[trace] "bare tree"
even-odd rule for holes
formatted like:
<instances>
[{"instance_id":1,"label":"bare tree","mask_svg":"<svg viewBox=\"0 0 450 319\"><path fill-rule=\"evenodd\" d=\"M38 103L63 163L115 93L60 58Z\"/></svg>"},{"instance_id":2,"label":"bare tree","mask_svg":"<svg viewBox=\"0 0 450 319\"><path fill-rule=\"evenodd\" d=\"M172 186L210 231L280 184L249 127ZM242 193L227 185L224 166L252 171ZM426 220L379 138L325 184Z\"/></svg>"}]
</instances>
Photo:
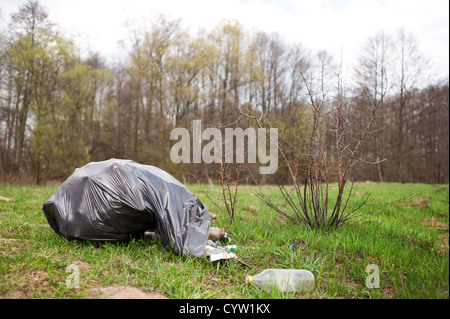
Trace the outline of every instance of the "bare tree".
<instances>
[{"instance_id":1,"label":"bare tree","mask_svg":"<svg viewBox=\"0 0 450 319\"><path fill-rule=\"evenodd\" d=\"M223 213L228 215L230 222L233 222L235 218L237 210L238 190L240 183L242 182L241 175L244 169L243 163L238 163L227 161L228 156L231 155L225 152L230 151L226 145L226 139L222 139L219 151L220 159L216 170L218 178L216 182L220 185L223 202L223 206L216 203L214 199L210 195L208 191L204 189L199 178L193 173L194 178L201 187L206 195L212 202L217 209ZM235 123L223 124L219 118L216 128L221 131L221 136L225 136L224 133L225 128L232 128ZM236 144L245 141L239 141L236 137ZM237 147L235 144L232 151L233 153ZM240 120L242 118L238 118L236 122Z\"/></svg>"},{"instance_id":2,"label":"bare tree","mask_svg":"<svg viewBox=\"0 0 450 319\"><path fill-rule=\"evenodd\" d=\"M429 66L429 61L419 50L416 38L412 34L408 34L403 28L398 31L397 37L394 41L394 58L391 63L393 82L395 93L395 98L392 105L396 122L396 126L397 130L396 135L396 155L395 157L397 173L397 182L403 182L405 173L404 170L404 156L415 147L407 142L407 138L411 115L410 93L412 89L420 85L420 81L424 80L425 72Z\"/></svg>"},{"instance_id":3,"label":"bare tree","mask_svg":"<svg viewBox=\"0 0 450 319\"><path fill-rule=\"evenodd\" d=\"M340 67L335 78L337 83L335 88L331 87L329 82L330 76L328 69L330 65L330 60L328 55L321 53L319 57L320 63L317 75L312 74L308 75L301 73L302 79L307 91L308 109L301 114L307 116L310 129L306 131L301 129L294 131L294 137L301 140L302 148L294 147L286 136L282 134L283 147L279 146L279 151L288 170L292 186L288 186L283 182L277 183L282 195L282 201L278 202L260 192L260 196L273 209L293 221L303 223L313 228L333 228L361 220L366 217L382 211L386 206L377 207L371 206L374 202L368 193L356 199L352 177L357 164L367 160L361 155L383 99L374 100L366 114L368 121L362 126L355 125L356 120L351 114L355 98L347 96ZM337 181L337 194L331 195L330 189L332 181ZM293 123L299 126L305 125L303 117L296 117ZM257 121L258 125L262 124L261 119L251 115L245 114ZM264 124L271 126L269 120L265 116ZM287 157L287 152L293 153L292 157ZM334 96L329 96L334 90Z\"/></svg>"},{"instance_id":4,"label":"bare tree","mask_svg":"<svg viewBox=\"0 0 450 319\"><path fill-rule=\"evenodd\" d=\"M389 91L390 87L388 72L389 57L392 52L392 39L382 31L373 36L369 37L359 57L355 72L357 87L356 89L359 96L357 105L355 105L354 112L364 114L371 105L379 103L381 108L384 108L384 103L385 97ZM383 127L385 126L385 117L382 112L378 112L378 116L375 118L372 126L375 133L368 137L368 145L366 153L371 153L377 163L375 166L377 172L378 181L383 182L383 174L379 160L386 158L386 148L382 146L386 144ZM364 116L359 116L360 120L364 121Z\"/></svg>"},{"instance_id":5,"label":"bare tree","mask_svg":"<svg viewBox=\"0 0 450 319\"><path fill-rule=\"evenodd\" d=\"M222 21L212 30L192 35L181 25L181 19L171 20L161 15L129 28L127 56L123 61L109 64L92 54L86 61L71 40L61 36L45 10L37 1L27 1L9 19L9 23L0 36L0 177L11 182L34 176L34 182L63 177L83 162L114 157L124 157L159 166L188 182L187 178L192 172L201 173L202 182L214 180L233 186L238 169L240 179L248 180L257 170L257 165L247 165L246 170L214 163L173 164L167 155L171 146L167 137L175 126L188 126L193 120L200 119L210 127L219 122L228 127L254 127L254 122L240 121L239 108L263 128L275 127L279 129L281 161L276 175L258 175L258 183L298 183L314 196L322 191L316 186L334 182L345 190L357 167L363 167L355 178L381 181L448 182L448 147L446 143L448 100L445 82L431 85L425 76L428 62L419 51L417 40L403 30L394 36L381 32L369 38L357 63L355 94L346 87L340 69L331 70L329 56L322 53L315 65L306 47L285 42L280 35L257 30L250 35L238 21ZM319 216L322 210L309 196L302 204L303 208ZM326 202L326 187L321 194Z\"/></svg>"}]
</instances>

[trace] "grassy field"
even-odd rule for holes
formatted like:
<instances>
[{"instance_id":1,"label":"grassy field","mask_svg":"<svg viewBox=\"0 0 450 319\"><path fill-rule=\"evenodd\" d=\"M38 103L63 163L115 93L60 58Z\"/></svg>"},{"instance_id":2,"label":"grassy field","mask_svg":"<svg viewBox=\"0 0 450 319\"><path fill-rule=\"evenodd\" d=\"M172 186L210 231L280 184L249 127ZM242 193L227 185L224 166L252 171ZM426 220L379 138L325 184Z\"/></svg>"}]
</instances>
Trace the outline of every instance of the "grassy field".
<instances>
[{"instance_id":1,"label":"grassy field","mask_svg":"<svg viewBox=\"0 0 450 319\"><path fill-rule=\"evenodd\" d=\"M137 287L146 292L156 292L168 298L337 298L449 298L449 256L448 251L449 185L359 183L357 192L371 191L374 197L382 196L381 202L393 201L411 195L412 199L364 222L333 231L313 230L301 225L294 225L269 209L256 194L257 187L242 186L239 191L237 216L232 224L224 214L214 210L214 206L197 184L188 186L211 210L219 215L212 225L225 228L238 248L236 254L253 268L247 267L233 259L211 263L207 259L191 257L183 258L173 254L157 242L134 240L126 244L68 241L56 235L48 225L41 206L56 190L56 186L41 187L0 185L0 195L12 200L0 200L0 298L92 298L94 288L124 286ZM316 278L315 288L307 293L268 293L245 283L245 276L256 274L267 268L294 268L311 270ZM374 263L379 269L379 288L368 288L366 267ZM68 265L77 265L79 269L79 288L66 284L72 273L67 271ZM210 188L205 186L214 200L221 201L220 187ZM269 185L264 191L277 195L277 188Z\"/></svg>"}]
</instances>

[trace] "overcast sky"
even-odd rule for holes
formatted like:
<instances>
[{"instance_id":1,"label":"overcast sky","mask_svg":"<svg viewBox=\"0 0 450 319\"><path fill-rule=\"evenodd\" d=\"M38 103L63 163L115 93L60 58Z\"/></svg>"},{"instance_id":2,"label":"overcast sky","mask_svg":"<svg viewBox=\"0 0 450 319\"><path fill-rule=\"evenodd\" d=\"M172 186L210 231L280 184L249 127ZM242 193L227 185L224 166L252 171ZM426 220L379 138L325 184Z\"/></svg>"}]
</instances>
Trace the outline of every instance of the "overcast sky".
<instances>
[{"instance_id":1,"label":"overcast sky","mask_svg":"<svg viewBox=\"0 0 450 319\"><path fill-rule=\"evenodd\" d=\"M170 18L182 18L182 25L194 32L201 27L211 30L222 19L237 19L249 32L253 28L270 32L278 32L287 42L301 42L313 51L325 49L338 59L342 51L344 66L351 67L358 52L364 44L368 36L382 30L392 34L402 26L417 37L422 52L431 59L437 70L437 77L449 76L449 0L279 0L275 1L265 0L40 0L41 4L47 9L50 19L58 24L67 34L89 44L90 48L101 53L108 58L120 55L119 40L127 38L127 32L124 26L125 21L135 19L139 21L161 13L165 14ZM25 0L0 0L0 7L4 20L26 2Z\"/></svg>"}]
</instances>

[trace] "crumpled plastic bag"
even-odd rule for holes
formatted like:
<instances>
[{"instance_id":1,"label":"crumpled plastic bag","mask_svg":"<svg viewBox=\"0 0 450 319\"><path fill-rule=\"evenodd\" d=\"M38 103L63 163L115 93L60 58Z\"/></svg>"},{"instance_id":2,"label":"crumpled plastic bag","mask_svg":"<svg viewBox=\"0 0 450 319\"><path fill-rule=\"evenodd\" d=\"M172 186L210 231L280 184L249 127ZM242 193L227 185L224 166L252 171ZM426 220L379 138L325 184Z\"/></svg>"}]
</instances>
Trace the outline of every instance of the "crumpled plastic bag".
<instances>
[{"instance_id":1,"label":"crumpled plastic bag","mask_svg":"<svg viewBox=\"0 0 450 319\"><path fill-rule=\"evenodd\" d=\"M175 254L182 254L185 258L189 253L200 258L204 252L210 229L210 222L209 211L193 193L171 175L163 170L153 166L143 165L130 160L111 159L100 162L92 162L80 168L75 169L72 175L59 187L54 195L43 204L43 209L48 222L56 234L65 236L69 239L77 239L93 241L126 241L132 238L142 236L146 230L152 229L158 231L164 244Z\"/></svg>"}]
</instances>

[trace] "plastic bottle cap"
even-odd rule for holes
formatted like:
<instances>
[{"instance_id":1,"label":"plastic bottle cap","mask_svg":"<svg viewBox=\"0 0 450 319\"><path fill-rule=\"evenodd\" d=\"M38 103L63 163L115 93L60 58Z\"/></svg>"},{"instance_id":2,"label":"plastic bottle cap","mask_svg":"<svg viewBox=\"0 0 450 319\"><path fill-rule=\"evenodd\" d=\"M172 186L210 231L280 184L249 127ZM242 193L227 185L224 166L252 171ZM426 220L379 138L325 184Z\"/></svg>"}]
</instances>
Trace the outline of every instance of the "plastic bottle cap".
<instances>
[{"instance_id":1,"label":"plastic bottle cap","mask_svg":"<svg viewBox=\"0 0 450 319\"><path fill-rule=\"evenodd\" d=\"M253 277L251 276L247 276L245 277L245 281L248 285L249 284L253 283Z\"/></svg>"}]
</instances>

